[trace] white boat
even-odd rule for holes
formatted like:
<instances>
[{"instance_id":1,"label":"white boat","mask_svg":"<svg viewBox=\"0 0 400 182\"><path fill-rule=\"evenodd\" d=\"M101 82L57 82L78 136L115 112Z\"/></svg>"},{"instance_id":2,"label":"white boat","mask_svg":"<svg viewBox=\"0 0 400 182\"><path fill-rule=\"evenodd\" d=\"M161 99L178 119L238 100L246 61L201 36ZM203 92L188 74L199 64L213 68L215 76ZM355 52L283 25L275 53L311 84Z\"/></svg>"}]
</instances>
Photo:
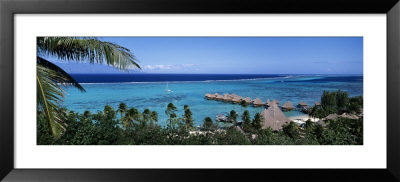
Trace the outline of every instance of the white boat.
<instances>
[{"instance_id":1,"label":"white boat","mask_svg":"<svg viewBox=\"0 0 400 182\"><path fill-rule=\"evenodd\" d=\"M168 82L166 85L166 92L172 92L172 90L168 89Z\"/></svg>"}]
</instances>

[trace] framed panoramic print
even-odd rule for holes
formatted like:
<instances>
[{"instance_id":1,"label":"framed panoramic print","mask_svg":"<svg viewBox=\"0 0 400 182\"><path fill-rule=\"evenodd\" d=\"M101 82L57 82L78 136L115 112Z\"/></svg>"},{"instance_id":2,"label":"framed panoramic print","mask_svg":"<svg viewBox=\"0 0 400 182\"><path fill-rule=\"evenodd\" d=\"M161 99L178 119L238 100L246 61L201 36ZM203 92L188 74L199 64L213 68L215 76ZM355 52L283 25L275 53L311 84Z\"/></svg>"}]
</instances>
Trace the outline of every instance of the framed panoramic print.
<instances>
[{"instance_id":1,"label":"framed panoramic print","mask_svg":"<svg viewBox=\"0 0 400 182\"><path fill-rule=\"evenodd\" d=\"M221 181L229 177L239 180L254 180L266 178L278 181L339 181L398 181L400 177L398 106L399 78L399 6L396 1L305 1L301 2L283 1L214 2L210 1L113 1L109 0L91 1L1 1L1 73L0 178L6 181L146 181L162 180L181 181Z\"/></svg>"}]
</instances>

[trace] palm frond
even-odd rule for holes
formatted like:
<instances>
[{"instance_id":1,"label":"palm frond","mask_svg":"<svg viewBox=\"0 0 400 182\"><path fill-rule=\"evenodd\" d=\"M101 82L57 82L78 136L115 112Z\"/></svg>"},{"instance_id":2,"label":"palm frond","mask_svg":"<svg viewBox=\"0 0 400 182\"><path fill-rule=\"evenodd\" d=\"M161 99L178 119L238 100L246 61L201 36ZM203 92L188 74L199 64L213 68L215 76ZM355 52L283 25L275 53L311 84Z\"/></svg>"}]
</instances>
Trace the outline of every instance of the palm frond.
<instances>
[{"instance_id":1,"label":"palm frond","mask_svg":"<svg viewBox=\"0 0 400 182\"><path fill-rule=\"evenodd\" d=\"M83 92L86 92L86 90L71 76L61 68L54 64L38 56L37 59L37 64L49 69L52 70L58 74L57 79L59 80L53 80L60 84L64 86L73 86Z\"/></svg>"},{"instance_id":2,"label":"palm frond","mask_svg":"<svg viewBox=\"0 0 400 182\"><path fill-rule=\"evenodd\" d=\"M48 124L49 129L49 133L55 138L59 138L65 130L66 125L64 122L65 118L60 108L60 105L64 96L64 90L53 80L65 80L60 74L54 71L43 66L38 64L37 67L37 97L38 109L42 109L46 116Z\"/></svg>"},{"instance_id":3,"label":"palm frond","mask_svg":"<svg viewBox=\"0 0 400 182\"><path fill-rule=\"evenodd\" d=\"M136 59L129 49L113 43L92 38L66 37L38 37L37 42L38 52L56 57L61 60L75 61L82 62L88 61L91 63L104 63L122 70L128 69L141 68L138 64Z\"/></svg>"}]
</instances>

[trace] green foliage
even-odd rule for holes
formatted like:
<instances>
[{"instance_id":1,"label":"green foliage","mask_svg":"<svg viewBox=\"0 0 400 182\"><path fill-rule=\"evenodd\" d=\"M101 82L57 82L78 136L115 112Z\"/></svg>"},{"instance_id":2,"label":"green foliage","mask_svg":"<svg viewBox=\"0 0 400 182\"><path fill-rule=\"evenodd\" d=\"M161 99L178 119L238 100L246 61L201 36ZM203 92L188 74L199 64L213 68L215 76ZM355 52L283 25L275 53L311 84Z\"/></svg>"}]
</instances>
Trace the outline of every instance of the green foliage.
<instances>
[{"instance_id":1,"label":"green foliage","mask_svg":"<svg viewBox=\"0 0 400 182\"><path fill-rule=\"evenodd\" d=\"M64 37L37 37L37 47L38 55L47 55L55 57L60 60L73 61L77 61L79 62L88 60L91 63L97 63L101 64L105 63L120 69L139 68L141 67L135 62L136 60L133 54L126 48L113 43L99 40L95 38Z\"/></svg>"},{"instance_id":2,"label":"green foliage","mask_svg":"<svg viewBox=\"0 0 400 182\"><path fill-rule=\"evenodd\" d=\"M346 110L349 104L349 100L348 93L340 90L336 91L336 107L339 112L342 112Z\"/></svg>"},{"instance_id":3,"label":"green foliage","mask_svg":"<svg viewBox=\"0 0 400 182\"><path fill-rule=\"evenodd\" d=\"M176 112L177 110L176 106L172 103L169 103L167 106L166 111L165 112L167 116L170 116L171 114Z\"/></svg>"},{"instance_id":4,"label":"green foliage","mask_svg":"<svg viewBox=\"0 0 400 182\"><path fill-rule=\"evenodd\" d=\"M244 131L248 132L252 131L251 117L249 112L250 111L246 110L243 112L242 119L244 123L243 122L243 127Z\"/></svg>"},{"instance_id":5,"label":"green foliage","mask_svg":"<svg viewBox=\"0 0 400 182\"><path fill-rule=\"evenodd\" d=\"M265 129L259 130L257 137L253 138L251 142L255 145L291 145L295 144L294 140L286 135L281 131L277 132L273 132L270 128Z\"/></svg>"},{"instance_id":6,"label":"green foliage","mask_svg":"<svg viewBox=\"0 0 400 182\"><path fill-rule=\"evenodd\" d=\"M151 120L151 111L149 109L145 109L142 114L144 123L150 122Z\"/></svg>"},{"instance_id":7,"label":"green foliage","mask_svg":"<svg viewBox=\"0 0 400 182\"><path fill-rule=\"evenodd\" d=\"M106 105L104 110L93 114L88 111L81 114L61 108L60 112L65 119L66 125L66 131L58 138L54 138L48 131L46 116L43 112L38 112L37 117L37 144L40 145L246 145L250 144L257 145L363 145L363 118L356 120L341 118L334 120L327 121L326 127L308 120L302 129L292 122L284 126L281 131L273 131L269 128L265 129L255 129L254 126L257 126L257 121L262 119L260 114L256 114L251 125L251 131L247 131L243 128L250 123L250 115L246 110L242 116L243 121L242 130L237 126L227 127L223 129L218 129L218 125L214 123L210 117L206 117L204 120L202 131L196 130L191 132L175 113L170 114L170 118L176 119L177 123L172 127L161 127L148 121L156 121L156 112L146 109L141 113L135 108L129 108L122 117L110 106ZM189 106L184 108L188 110Z\"/></svg>"},{"instance_id":8,"label":"green foliage","mask_svg":"<svg viewBox=\"0 0 400 182\"><path fill-rule=\"evenodd\" d=\"M192 130L193 129L194 121L192 115L192 113L188 105L184 105L184 120L186 129Z\"/></svg>"},{"instance_id":9,"label":"green foliage","mask_svg":"<svg viewBox=\"0 0 400 182\"><path fill-rule=\"evenodd\" d=\"M329 111L325 111L322 107L317 106L313 106L310 110L309 116L310 116L314 118L320 118L318 119L325 118L328 114L329 113L332 111L327 112Z\"/></svg>"},{"instance_id":10,"label":"green foliage","mask_svg":"<svg viewBox=\"0 0 400 182\"><path fill-rule=\"evenodd\" d=\"M252 125L255 130L260 130L262 126L261 125L263 119L260 113L256 113L252 122Z\"/></svg>"},{"instance_id":11,"label":"green foliage","mask_svg":"<svg viewBox=\"0 0 400 182\"><path fill-rule=\"evenodd\" d=\"M119 112L121 116L122 119L122 115L126 113L128 108L127 109L127 105L126 104L121 102L118 107L117 113L118 112Z\"/></svg>"},{"instance_id":12,"label":"green foliage","mask_svg":"<svg viewBox=\"0 0 400 182\"><path fill-rule=\"evenodd\" d=\"M328 92L330 91L324 91L322 96L321 97L321 103L323 111L324 112L317 110L317 113L319 114L315 114L315 110L312 115L317 115L322 116L324 117L330 114L336 113L341 114L346 112L360 114L362 111L363 104L363 100L362 96L358 96L350 98L349 99L348 93L340 90L336 90L338 91Z\"/></svg>"},{"instance_id":13,"label":"green foliage","mask_svg":"<svg viewBox=\"0 0 400 182\"><path fill-rule=\"evenodd\" d=\"M60 137L65 130L65 119L62 112L60 112L62 98L64 97L64 91L61 86L73 86L81 91L85 91L83 87L77 82L66 72L62 69L54 64L43 58L43 56L49 56L68 61L75 61L79 62L89 60L90 63L108 63L106 64L121 69L140 68L130 50L116 44L98 40L94 38L62 37L37 37L37 44L37 106L39 112L43 112L46 116L48 133L56 139Z\"/></svg>"},{"instance_id":14,"label":"green foliage","mask_svg":"<svg viewBox=\"0 0 400 182\"><path fill-rule=\"evenodd\" d=\"M235 127L231 127L226 130L226 133L219 133L217 132L213 137L215 141L214 143L217 145L247 145L251 144L250 140L242 133L237 129Z\"/></svg>"},{"instance_id":15,"label":"green foliage","mask_svg":"<svg viewBox=\"0 0 400 182\"><path fill-rule=\"evenodd\" d=\"M158 113L156 111L152 111L151 114L151 120L155 122L159 121L158 120Z\"/></svg>"},{"instance_id":16,"label":"green foliage","mask_svg":"<svg viewBox=\"0 0 400 182\"><path fill-rule=\"evenodd\" d=\"M299 139L300 136L298 127L297 126L294 122L290 122L290 123L283 126L283 128L282 128L284 133L291 138L295 140Z\"/></svg>"},{"instance_id":17,"label":"green foliage","mask_svg":"<svg viewBox=\"0 0 400 182\"><path fill-rule=\"evenodd\" d=\"M313 132L315 130L316 126L315 122L314 124L310 119L308 119L305 124L305 125L304 129L309 133Z\"/></svg>"},{"instance_id":18,"label":"green foliage","mask_svg":"<svg viewBox=\"0 0 400 182\"><path fill-rule=\"evenodd\" d=\"M237 121L238 115L236 111L232 110L231 110L227 118L227 121L232 123L236 123Z\"/></svg>"},{"instance_id":19,"label":"green foliage","mask_svg":"<svg viewBox=\"0 0 400 182\"><path fill-rule=\"evenodd\" d=\"M354 144L362 145L363 143L362 137L363 137L362 133L363 125L362 118L358 120L353 120L345 118L339 118L334 120L330 120L329 124L327 125L327 129L323 131L320 143L328 145L356 145Z\"/></svg>"},{"instance_id":20,"label":"green foliage","mask_svg":"<svg viewBox=\"0 0 400 182\"><path fill-rule=\"evenodd\" d=\"M350 98L348 109L350 113L354 113L359 114L362 112L363 102L363 97L361 96L356 96L358 97L354 97Z\"/></svg>"},{"instance_id":21,"label":"green foliage","mask_svg":"<svg viewBox=\"0 0 400 182\"><path fill-rule=\"evenodd\" d=\"M240 104L242 108L243 107L247 107L248 105L248 104L245 100L241 100Z\"/></svg>"},{"instance_id":22,"label":"green foliage","mask_svg":"<svg viewBox=\"0 0 400 182\"><path fill-rule=\"evenodd\" d=\"M211 118L210 117L206 117L204 120L203 126L204 130L211 130L213 126L213 122Z\"/></svg>"},{"instance_id":23,"label":"green foliage","mask_svg":"<svg viewBox=\"0 0 400 182\"><path fill-rule=\"evenodd\" d=\"M336 92L334 92L324 91L322 96L321 97L321 104L323 109L328 112L328 114L334 113L336 112L337 104Z\"/></svg>"}]
</instances>

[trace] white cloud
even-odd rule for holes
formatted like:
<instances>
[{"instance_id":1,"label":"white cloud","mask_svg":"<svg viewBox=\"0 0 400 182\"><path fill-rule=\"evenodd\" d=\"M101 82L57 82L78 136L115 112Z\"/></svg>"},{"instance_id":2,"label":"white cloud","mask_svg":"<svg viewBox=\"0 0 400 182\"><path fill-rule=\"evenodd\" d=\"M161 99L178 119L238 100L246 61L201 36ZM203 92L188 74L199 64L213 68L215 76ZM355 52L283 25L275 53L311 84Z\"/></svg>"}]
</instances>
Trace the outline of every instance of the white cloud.
<instances>
[{"instance_id":1,"label":"white cloud","mask_svg":"<svg viewBox=\"0 0 400 182\"><path fill-rule=\"evenodd\" d=\"M171 65L145 65L143 68L143 70L168 70L172 69L173 66Z\"/></svg>"},{"instance_id":2,"label":"white cloud","mask_svg":"<svg viewBox=\"0 0 400 182\"><path fill-rule=\"evenodd\" d=\"M200 64L182 64L166 65L160 64L158 65L146 65L142 67L143 71L162 71L160 72L169 71L185 71L190 69L199 65Z\"/></svg>"}]
</instances>

